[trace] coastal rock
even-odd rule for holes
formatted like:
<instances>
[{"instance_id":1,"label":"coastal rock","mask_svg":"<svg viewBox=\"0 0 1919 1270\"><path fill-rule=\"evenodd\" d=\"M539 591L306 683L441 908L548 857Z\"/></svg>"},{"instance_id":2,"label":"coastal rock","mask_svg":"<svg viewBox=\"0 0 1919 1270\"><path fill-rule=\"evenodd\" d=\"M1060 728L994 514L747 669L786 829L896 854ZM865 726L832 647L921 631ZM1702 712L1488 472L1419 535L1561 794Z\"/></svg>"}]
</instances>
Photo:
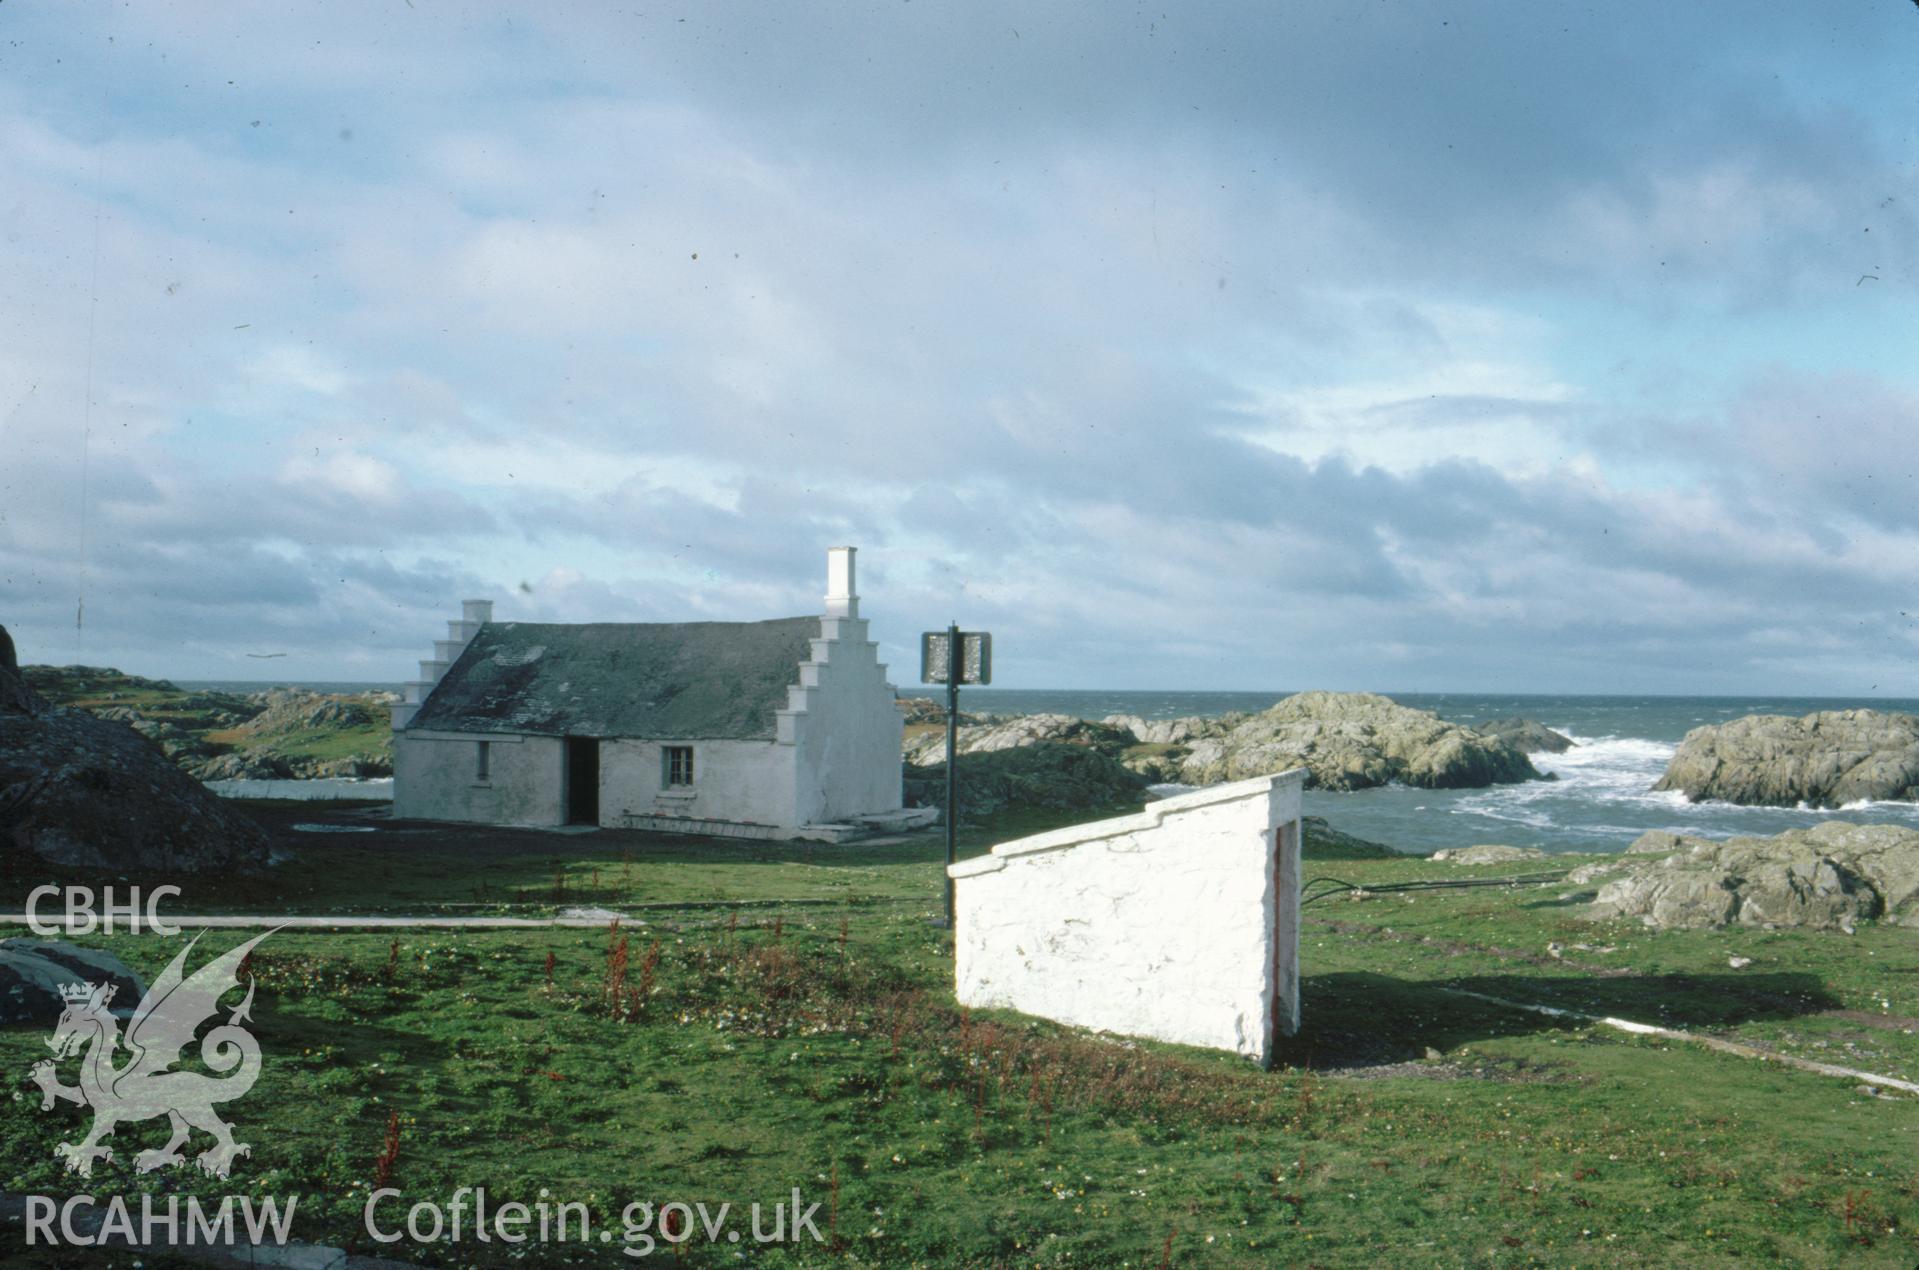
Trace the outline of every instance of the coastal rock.
<instances>
[{"instance_id":1,"label":"coastal rock","mask_svg":"<svg viewBox=\"0 0 1919 1270\"><path fill-rule=\"evenodd\" d=\"M1474 788L1541 778L1529 759L1510 743L1440 719L1430 711L1407 708L1377 694L1309 692L1286 698L1268 710L1245 718L1220 734L1194 740L1178 763L1178 779L1185 784L1205 785L1269 774L1300 766L1308 769L1308 786L1336 790L1364 789L1395 781L1424 788Z\"/></svg>"},{"instance_id":2,"label":"coastal rock","mask_svg":"<svg viewBox=\"0 0 1919 1270\"><path fill-rule=\"evenodd\" d=\"M66 1008L61 988L88 983L111 982L117 989L113 1003L115 1013L130 1013L139 1003L147 988L138 977L112 954L67 943L26 938L0 939L0 1023L52 1025Z\"/></svg>"},{"instance_id":3,"label":"coastal rock","mask_svg":"<svg viewBox=\"0 0 1919 1270\"><path fill-rule=\"evenodd\" d=\"M25 704L0 707L0 841L53 863L85 867L183 872L258 867L269 861L268 840L259 826L223 804L126 724L102 719L78 709L43 706L12 672L0 669L0 701Z\"/></svg>"},{"instance_id":4,"label":"coastal rock","mask_svg":"<svg viewBox=\"0 0 1919 1270\"><path fill-rule=\"evenodd\" d=\"M351 697L300 690L276 689L265 693L252 694L251 700L261 706L260 711L235 730L244 736L257 737L327 729L369 727L380 721L375 712L382 703L373 699L379 694Z\"/></svg>"},{"instance_id":5,"label":"coastal rock","mask_svg":"<svg viewBox=\"0 0 1919 1270\"><path fill-rule=\"evenodd\" d=\"M1545 852L1537 848L1492 844L1486 844L1459 848L1444 849L1434 853L1431 858L1435 861L1444 861L1459 865L1479 865L1545 858Z\"/></svg>"},{"instance_id":6,"label":"coastal rock","mask_svg":"<svg viewBox=\"0 0 1919 1270\"><path fill-rule=\"evenodd\" d=\"M957 740L960 754L987 753L1043 744L1060 744L1094 749L1109 755L1117 755L1135 743L1132 735L1124 729L1060 714L1010 716L958 729ZM904 757L909 764L924 766L945 762L945 734L941 730L907 740Z\"/></svg>"},{"instance_id":7,"label":"coastal rock","mask_svg":"<svg viewBox=\"0 0 1919 1270\"><path fill-rule=\"evenodd\" d=\"M365 779L391 776L393 772L391 763L382 759L362 756L354 756L324 761L316 761L304 766L296 765L296 770L300 779Z\"/></svg>"},{"instance_id":8,"label":"coastal rock","mask_svg":"<svg viewBox=\"0 0 1919 1270\"><path fill-rule=\"evenodd\" d=\"M1759 714L1693 730L1686 735L1654 790L1680 790L1691 801L1714 799L1741 804L1833 808L1864 800L1919 800L1919 716L1861 709L1812 713L1799 718Z\"/></svg>"},{"instance_id":9,"label":"coastal rock","mask_svg":"<svg viewBox=\"0 0 1919 1270\"><path fill-rule=\"evenodd\" d=\"M273 780L296 779L294 765L284 757L263 751L242 751L217 755L192 764L188 769L194 779L202 781L227 780Z\"/></svg>"},{"instance_id":10,"label":"coastal rock","mask_svg":"<svg viewBox=\"0 0 1919 1270\"><path fill-rule=\"evenodd\" d=\"M1138 743L1150 745L1188 745L1194 741L1221 736L1251 717L1242 711L1215 717L1185 717L1162 720L1148 720L1132 715L1112 715L1102 721L1106 725L1130 732Z\"/></svg>"},{"instance_id":11,"label":"coastal rock","mask_svg":"<svg viewBox=\"0 0 1919 1270\"><path fill-rule=\"evenodd\" d=\"M909 726L917 724L935 724L943 726L946 719L946 708L943 700L926 697L896 696L895 702ZM962 711L959 716L959 725L964 726L981 722L983 717Z\"/></svg>"},{"instance_id":12,"label":"coastal rock","mask_svg":"<svg viewBox=\"0 0 1919 1270\"><path fill-rule=\"evenodd\" d=\"M1576 744L1569 738L1532 720L1519 717L1512 717L1475 725L1473 730L1482 735L1503 739L1524 753L1564 753Z\"/></svg>"},{"instance_id":13,"label":"coastal rock","mask_svg":"<svg viewBox=\"0 0 1919 1270\"><path fill-rule=\"evenodd\" d=\"M1729 925L1802 927L1851 931L1858 921L1872 919L1919 928L1919 831L1888 825L1858 825L1835 821L1766 838L1702 839L1659 831L1643 835L1619 861L1629 872L1602 887L1589 913L1595 917L1634 917L1654 928L1711 928Z\"/></svg>"},{"instance_id":14,"label":"coastal rock","mask_svg":"<svg viewBox=\"0 0 1919 1270\"><path fill-rule=\"evenodd\" d=\"M0 626L0 711L32 716L43 707L39 699L21 676L13 643L4 626Z\"/></svg>"},{"instance_id":15,"label":"coastal rock","mask_svg":"<svg viewBox=\"0 0 1919 1270\"><path fill-rule=\"evenodd\" d=\"M1107 810L1123 804L1141 805L1146 799L1146 780L1102 752L1089 746L1048 741L1035 744L969 753L962 747L959 762L960 803L963 815L988 815L1010 809ZM908 806L944 806L946 791L945 764L909 767L904 784Z\"/></svg>"},{"instance_id":16,"label":"coastal rock","mask_svg":"<svg viewBox=\"0 0 1919 1270\"><path fill-rule=\"evenodd\" d=\"M1430 788L1471 788L1545 778L1513 743L1438 719L1432 712L1407 708L1375 694L1311 692L1288 697L1263 713L1157 720L1117 714L1095 723L1062 715L1015 716L959 730L961 754L1050 742L1085 746L1115 757L1148 781L1205 785L1307 767L1309 786L1337 790L1365 789L1394 781ZM944 755L944 738L930 733L907 739L908 763L938 762Z\"/></svg>"},{"instance_id":17,"label":"coastal rock","mask_svg":"<svg viewBox=\"0 0 1919 1270\"><path fill-rule=\"evenodd\" d=\"M1324 817L1302 816L1302 855L1307 859L1324 860L1400 859L1407 858L1389 846L1362 839L1333 828Z\"/></svg>"},{"instance_id":18,"label":"coastal rock","mask_svg":"<svg viewBox=\"0 0 1919 1270\"><path fill-rule=\"evenodd\" d=\"M78 665L59 666L33 665L20 668L20 674L39 695L55 703L66 704L82 698L104 701L113 701L138 694L176 694L181 691L170 681L149 679L124 673L116 669Z\"/></svg>"}]
</instances>

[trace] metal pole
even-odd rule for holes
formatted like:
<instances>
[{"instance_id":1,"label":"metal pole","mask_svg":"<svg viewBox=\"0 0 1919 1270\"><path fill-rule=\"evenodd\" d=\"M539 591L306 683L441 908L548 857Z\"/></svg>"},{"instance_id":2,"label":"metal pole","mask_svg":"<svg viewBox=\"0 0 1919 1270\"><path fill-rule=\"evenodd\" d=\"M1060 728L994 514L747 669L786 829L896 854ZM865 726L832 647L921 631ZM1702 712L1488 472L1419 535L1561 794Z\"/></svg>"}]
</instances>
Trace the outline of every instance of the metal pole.
<instances>
[{"instance_id":1,"label":"metal pole","mask_svg":"<svg viewBox=\"0 0 1919 1270\"><path fill-rule=\"evenodd\" d=\"M947 930L955 930L955 885L950 870L956 860L957 825L959 816L957 770L957 727L959 690L962 662L960 647L961 635L956 623L949 624L948 637L946 754L947 758L946 821L946 860L948 871L945 876L945 921Z\"/></svg>"}]
</instances>

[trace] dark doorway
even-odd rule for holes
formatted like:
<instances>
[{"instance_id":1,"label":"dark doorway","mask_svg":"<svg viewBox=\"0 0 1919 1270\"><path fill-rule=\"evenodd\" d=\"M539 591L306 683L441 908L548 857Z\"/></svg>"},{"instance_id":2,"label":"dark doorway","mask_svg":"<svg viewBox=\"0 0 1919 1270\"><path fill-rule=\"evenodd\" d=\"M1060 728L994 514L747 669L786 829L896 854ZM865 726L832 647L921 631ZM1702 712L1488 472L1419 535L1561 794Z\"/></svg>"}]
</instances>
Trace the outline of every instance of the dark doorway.
<instances>
[{"instance_id":1,"label":"dark doorway","mask_svg":"<svg viewBox=\"0 0 1919 1270\"><path fill-rule=\"evenodd\" d=\"M599 742L597 738L567 737L566 745L567 824L597 824L599 820Z\"/></svg>"}]
</instances>

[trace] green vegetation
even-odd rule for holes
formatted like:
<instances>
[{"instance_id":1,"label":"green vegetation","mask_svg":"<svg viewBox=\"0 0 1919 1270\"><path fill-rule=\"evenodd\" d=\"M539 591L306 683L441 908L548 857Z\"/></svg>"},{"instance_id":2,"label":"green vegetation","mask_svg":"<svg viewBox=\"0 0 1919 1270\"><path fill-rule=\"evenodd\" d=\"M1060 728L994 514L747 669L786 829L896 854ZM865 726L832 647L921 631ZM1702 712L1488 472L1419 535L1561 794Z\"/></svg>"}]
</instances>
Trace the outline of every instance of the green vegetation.
<instances>
[{"instance_id":1,"label":"green vegetation","mask_svg":"<svg viewBox=\"0 0 1919 1270\"><path fill-rule=\"evenodd\" d=\"M261 810L299 854L268 884L190 880L180 907L419 911L456 902L530 914L586 902L628 911L618 929L275 934L256 956L255 1029L267 1054L261 1085L230 1113L254 1151L226 1184L183 1171L135 1177L124 1162L163 1136L153 1123L121 1130L116 1161L86 1184L60 1174L51 1149L84 1123L73 1107L39 1115L31 1086L3 1128L8 1191L300 1195L296 1236L398 1256L491 1264L500 1247L371 1247L359 1219L393 1115L399 1118L389 1225L413 1202L483 1185L495 1200L580 1199L616 1231L628 1201L774 1202L800 1187L831 1246L751 1252L759 1263L1313 1264L1710 1264L1753 1258L1811 1264L1911 1265L1919 1249L1919 1145L1909 1102L1863 1096L1850 1082L1496 1006L1463 991L1699 1030L1907 1079L1919 1079L1919 953L1908 930L1668 932L1581 920L1565 886L1386 893L1392 883L1502 875L1366 851L1309 831L1307 877L1335 876L1363 889L1305 909L1303 1029L1272 1073L1212 1052L1098 1037L1029 1018L953 1006L944 934L927 924L939 900L938 835L869 848L730 844L629 834L541 835L392 826L370 834L297 834L295 818L353 825L356 815L311 806ZM98 939L150 978L179 945L149 934ZM0 1030L0 1058L18 1072L46 1053L41 1029ZM967 852L1046 824L1032 818L968 829ZM683 1261L731 1264L740 1249L693 1241ZM581 1251L556 1244L525 1259L558 1263Z\"/></svg>"},{"instance_id":2,"label":"green vegetation","mask_svg":"<svg viewBox=\"0 0 1919 1270\"><path fill-rule=\"evenodd\" d=\"M317 727L293 727L282 730L263 730L250 733L241 727L206 732L205 740L217 747L248 749L261 748L288 759L310 759L319 764L334 760L379 756L390 766L392 728L389 723L378 721L366 724Z\"/></svg>"},{"instance_id":3,"label":"green vegetation","mask_svg":"<svg viewBox=\"0 0 1919 1270\"><path fill-rule=\"evenodd\" d=\"M285 689L248 693L180 689L169 681L144 679L107 668L28 666L22 672L29 687L51 704L77 707L131 725L161 746L168 756L199 778L374 775L391 771L391 729L381 694L325 694Z\"/></svg>"}]
</instances>

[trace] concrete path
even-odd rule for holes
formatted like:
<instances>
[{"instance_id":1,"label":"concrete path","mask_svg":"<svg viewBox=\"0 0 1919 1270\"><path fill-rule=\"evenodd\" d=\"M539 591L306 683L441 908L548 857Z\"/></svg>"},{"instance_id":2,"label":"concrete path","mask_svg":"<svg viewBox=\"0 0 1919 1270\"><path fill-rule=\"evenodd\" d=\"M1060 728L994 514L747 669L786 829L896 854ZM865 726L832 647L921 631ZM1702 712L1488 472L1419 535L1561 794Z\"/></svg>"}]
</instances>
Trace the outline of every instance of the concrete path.
<instances>
[{"instance_id":1,"label":"concrete path","mask_svg":"<svg viewBox=\"0 0 1919 1270\"><path fill-rule=\"evenodd\" d=\"M628 925L645 926L643 918L610 912L604 916L584 915L543 918L520 918L499 916L351 915L286 915L274 916L250 914L183 915L165 914L163 920L170 926L193 929L262 928L355 930L394 929L492 929L603 928L616 918ZM26 926L27 920L23 913L0 914L0 925ZM83 930L69 924L67 934L99 933L96 928ZM59 926L59 919L42 919L44 927Z\"/></svg>"},{"instance_id":2,"label":"concrete path","mask_svg":"<svg viewBox=\"0 0 1919 1270\"><path fill-rule=\"evenodd\" d=\"M1457 988L1441 988L1443 992L1474 999L1503 1007L1557 1018L1577 1020L1629 1033L1694 1044L1716 1051L1742 1057L1780 1064L1816 1074L1856 1081L1869 1086L1919 1095L1919 1084L1899 1078L1802 1058L1705 1034L1549 1006L1519 1002Z\"/></svg>"},{"instance_id":3,"label":"concrete path","mask_svg":"<svg viewBox=\"0 0 1919 1270\"><path fill-rule=\"evenodd\" d=\"M492 929L603 928L616 919L629 926L647 926L647 913L656 918L663 914L707 910L745 910L830 907L845 908L874 908L902 904L930 905L932 901L906 897L855 898L810 897L790 899L754 899L644 903L630 906L626 912L590 907L565 908L551 917L517 917L497 915L313 914L285 915L243 914L162 915L167 925L195 929L242 929L283 928L295 930ZM0 913L0 927L28 925L25 912ZM67 934L100 933L98 929L79 930L70 922L66 926ZM50 927L62 924L60 917L42 916L42 924Z\"/></svg>"}]
</instances>

